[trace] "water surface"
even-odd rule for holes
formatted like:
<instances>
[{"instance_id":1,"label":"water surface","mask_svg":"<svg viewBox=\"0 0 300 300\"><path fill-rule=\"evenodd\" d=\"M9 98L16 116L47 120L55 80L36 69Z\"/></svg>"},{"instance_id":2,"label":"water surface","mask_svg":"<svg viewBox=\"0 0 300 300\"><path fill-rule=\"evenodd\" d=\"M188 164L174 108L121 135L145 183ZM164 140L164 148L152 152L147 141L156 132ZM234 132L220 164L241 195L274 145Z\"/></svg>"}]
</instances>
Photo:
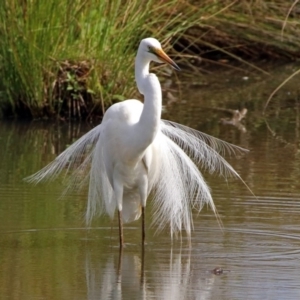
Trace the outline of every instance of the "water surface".
<instances>
[{"instance_id":1,"label":"water surface","mask_svg":"<svg viewBox=\"0 0 300 300\"><path fill-rule=\"evenodd\" d=\"M234 84L223 85L219 82L212 84L215 93L209 93L200 86L190 86L188 94L180 97L174 92L176 98L165 102L165 117L208 133L251 150L249 154L239 157L227 158L256 195L255 198L241 182L206 175L212 190L213 196L224 226L222 231L211 211L204 208L200 215L194 215L194 229L191 248L184 236L172 242L167 231L155 235L155 228L151 228L151 207L147 208L147 244L143 254L140 243L140 221L132 223L125 227L126 246L121 256L118 249L118 239L117 222L104 217L95 221L89 229L85 227L83 219L86 202L86 191L59 198L63 189L62 182L54 182L48 185L30 186L21 179L38 170L53 159L69 145L93 126L86 124L0 122L0 250L0 289L1 299L229 299L300 299L300 234L299 131L298 113L294 96L292 105L286 107L275 101L271 106L267 124L261 117L262 101L255 102L255 98L266 99L260 89L265 90L265 80L257 79L250 83L241 77L236 79ZM221 118L230 118L230 113L220 109L240 109L247 106L248 112L243 122L243 129L220 123ZM212 271L217 267L222 268L224 274L217 275ZM215 99L212 95L225 98L221 106Z\"/></svg>"}]
</instances>

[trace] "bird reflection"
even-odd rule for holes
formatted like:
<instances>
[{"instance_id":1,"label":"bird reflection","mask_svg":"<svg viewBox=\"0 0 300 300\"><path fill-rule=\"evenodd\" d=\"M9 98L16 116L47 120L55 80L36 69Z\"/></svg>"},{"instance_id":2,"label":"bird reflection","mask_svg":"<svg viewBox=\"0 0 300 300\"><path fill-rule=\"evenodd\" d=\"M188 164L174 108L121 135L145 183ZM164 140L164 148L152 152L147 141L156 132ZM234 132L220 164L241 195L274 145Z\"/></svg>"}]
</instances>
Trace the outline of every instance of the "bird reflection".
<instances>
[{"instance_id":1,"label":"bird reflection","mask_svg":"<svg viewBox=\"0 0 300 300\"><path fill-rule=\"evenodd\" d=\"M86 261L85 265L88 300L103 299L170 299L176 300L187 299L196 299L203 300L212 299L211 295L213 288L216 276L210 272L207 272L200 268L192 268L191 257L190 251L187 253L180 253L173 254L172 250L167 258L161 256L157 257L153 257L153 253L145 253L143 247L141 253L131 252L123 253L123 249L120 249L118 258L113 252L101 257L96 263L90 254L86 256Z\"/></svg>"}]
</instances>

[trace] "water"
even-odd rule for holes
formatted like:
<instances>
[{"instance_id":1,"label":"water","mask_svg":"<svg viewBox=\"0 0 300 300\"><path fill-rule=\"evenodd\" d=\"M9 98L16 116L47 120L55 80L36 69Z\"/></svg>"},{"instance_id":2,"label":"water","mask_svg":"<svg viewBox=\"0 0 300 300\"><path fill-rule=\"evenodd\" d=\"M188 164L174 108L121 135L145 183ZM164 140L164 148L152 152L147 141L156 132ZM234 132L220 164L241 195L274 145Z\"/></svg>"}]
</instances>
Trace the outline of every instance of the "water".
<instances>
[{"instance_id":1,"label":"water","mask_svg":"<svg viewBox=\"0 0 300 300\"><path fill-rule=\"evenodd\" d=\"M0 299L226 299L300 299L300 261L300 227L299 138L298 113L294 96L293 105L286 106L286 102L275 101L271 104L266 124L261 117L262 102L255 104L254 97L263 97L260 89L266 89L261 80L257 80L251 84L242 83L239 90L227 85L214 89L214 97L201 87L189 89L189 96L184 96L182 100L169 101L165 108L164 117L175 120L251 150L249 154L236 158L229 158L230 162L254 192L256 199L241 182L230 180L226 182L222 179L210 176L206 177L212 189L215 202L225 227L222 232L213 214L204 208L199 216L194 216L195 231L192 236L192 247L190 248L184 235L172 243L167 231L155 236L155 228L147 228L147 244L143 254L140 244L140 221L131 223L124 229L126 245L123 253L119 254L117 223L105 218L97 219L89 229L84 226L83 217L86 201L86 191L69 195L58 201L64 186L59 181L46 185L30 186L21 179L41 168L91 127L86 124L69 124L0 122L0 252ZM227 101L222 102L222 108L241 109L245 104L249 109L243 125L244 129L219 123L221 118L230 116L215 105L215 99L224 95ZM151 224L151 209L147 209L147 224ZM223 268L223 274L214 274L214 268ZM283 90L282 98L292 96Z\"/></svg>"}]
</instances>

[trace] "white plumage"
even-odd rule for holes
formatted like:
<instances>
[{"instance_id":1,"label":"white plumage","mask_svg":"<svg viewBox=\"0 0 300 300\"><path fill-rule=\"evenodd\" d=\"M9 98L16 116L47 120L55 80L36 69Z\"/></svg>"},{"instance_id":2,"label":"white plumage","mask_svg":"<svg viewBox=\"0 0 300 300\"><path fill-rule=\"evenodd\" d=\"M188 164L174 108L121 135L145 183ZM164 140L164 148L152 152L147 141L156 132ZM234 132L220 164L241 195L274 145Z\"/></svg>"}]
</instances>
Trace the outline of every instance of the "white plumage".
<instances>
[{"instance_id":1,"label":"white plumage","mask_svg":"<svg viewBox=\"0 0 300 300\"><path fill-rule=\"evenodd\" d=\"M199 165L210 172L220 174L226 177L232 175L240 178L236 172L221 155L226 150L235 152L244 150L185 126L172 122L161 120L162 97L160 84L156 75L149 73L149 61L166 62L175 68L179 68L162 50L159 42L152 38L141 40L136 59L135 70L136 81L139 90L144 96L144 104L137 100L128 100L111 106L105 114L102 123L87 133L68 148L46 167L27 179L36 183L44 180L53 179L60 173L65 170L72 174L69 188L89 182L89 190L86 217L88 223L96 216L105 213L113 218L116 208L119 214L120 244L123 245L123 237L122 224L136 220L143 214L149 194L152 190L154 196L153 219L160 230L168 225L172 234L185 229L189 236L193 227L192 214L192 209L201 210L204 204L208 204L215 214L216 210L209 188L197 166ZM144 218L143 216L142 227L144 243Z\"/></svg>"}]
</instances>

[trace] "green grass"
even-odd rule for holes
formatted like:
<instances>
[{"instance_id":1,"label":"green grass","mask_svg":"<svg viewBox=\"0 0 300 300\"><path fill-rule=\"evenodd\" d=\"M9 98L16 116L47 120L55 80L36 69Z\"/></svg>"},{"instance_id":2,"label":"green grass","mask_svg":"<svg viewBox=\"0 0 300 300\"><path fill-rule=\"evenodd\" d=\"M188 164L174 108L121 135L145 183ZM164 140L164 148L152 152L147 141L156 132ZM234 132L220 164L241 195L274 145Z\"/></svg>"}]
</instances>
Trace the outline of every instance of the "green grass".
<instances>
[{"instance_id":1,"label":"green grass","mask_svg":"<svg viewBox=\"0 0 300 300\"><path fill-rule=\"evenodd\" d=\"M1 38L0 49L0 104L3 114L15 114L36 118L44 116L85 117L93 111L98 111L109 105L113 101L132 96L135 84L133 74L134 57L139 42L142 38L153 35L165 42L184 31L194 18L193 14L182 16L176 15L181 6L185 2L175 1L146 1L142 4L138 1L105 1L101 0L45 1L41 0L29 1L24 1L22 7L19 0L0 1L0 34ZM189 22L185 22L185 18L189 18ZM174 13L170 12L170 6Z\"/></svg>"},{"instance_id":2,"label":"green grass","mask_svg":"<svg viewBox=\"0 0 300 300\"><path fill-rule=\"evenodd\" d=\"M167 49L174 43L187 51L193 48L192 53L198 56L205 52L222 51L234 59L240 59L237 55L241 52L254 56L263 51L286 54L292 56L299 51L300 41L297 31L299 24L295 5L286 1L225 1L151 0L142 2L137 0L109 1L97 0L49 1L39 0L32 1L4 0L0 2L0 113L3 117L16 116L35 118L43 117L78 118L86 118L100 113L113 102L132 97L136 94L133 70L134 59L139 40L149 36L157 37Z\"/></svg>"}]
</instances>

